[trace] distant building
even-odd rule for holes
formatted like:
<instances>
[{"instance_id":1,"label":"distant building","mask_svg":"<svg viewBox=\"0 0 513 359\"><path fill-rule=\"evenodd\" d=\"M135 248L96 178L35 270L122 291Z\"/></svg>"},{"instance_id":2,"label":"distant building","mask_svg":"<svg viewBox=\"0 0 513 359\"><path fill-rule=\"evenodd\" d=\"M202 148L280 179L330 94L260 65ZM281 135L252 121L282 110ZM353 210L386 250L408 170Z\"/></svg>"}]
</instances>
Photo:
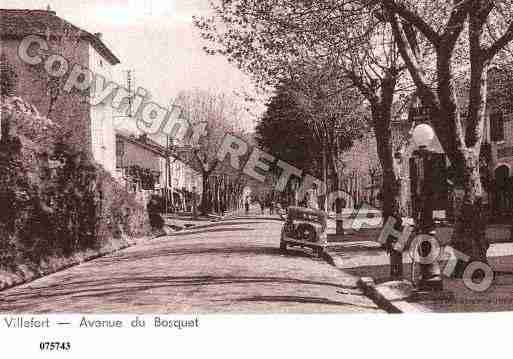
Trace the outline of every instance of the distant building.
<instances>
[{"instance_id":1,"label":"distant building","mask_svg":"<svg viewBox=\"0 0 513 359\"><path fill-rule=\"evenodd\" d=\"M112 68L121 62L104 43L101 34L92 34L77 27L56 15L55 11L45 10L22 10L0 9L0 50L10 64L14 67L18 77L16 95L35 105L41 115L48 117L69 131L68 141L93 155L94 159L112 173L115 171L115 138L112 108L104 104L92 107L88 100L90 92L59 92L75 63L84 66L108 79L112 79ZM28 65L18 55L18 47L23 38L29 35L37 35L48 41L51 51L64 57L70 64L68 71L62 78L50 78L45 71L42 65Z\"/></svg>"},{"instance_id":2,"label":"distant building","mask_svg":"<svg viewBox=\"0 0 513 359\"><path fill-rule=\"evenodd\" d=\"M131 191L135 192L143 190L153 191L165 187L165 149L152 141L145 136L137 136L117 131L116 136L116 177L124 181ZM130 182L131 175L130 170L136 167L143 170L152 175L153 179L149 187L147 183L143 183L138 179Z\"/></svg>"},{"instance_id":3,"label":"distant building","mask_svg":"<svg viewBox=\"0 0 513 359\"><path fill-rule=\"evenodd\" d=\"M201 195L202 185L202 176L189 165L177 158L171 155L167 158L166 148L145 135L139 136L117 130L116 136L116 177L127 186L127 189L133 192L145 193L143 200L152 193L157 193L165 196L167 191L169 201L176 210L190 210L192 198L194 189L197 195ZM151 174L153 178L153 185L149 187L140 179L134 179L133 171L142 169L146 174ZM166 164L169 164L169 168L166 172Z\"/></svg>"},{"instance_id":4,"label":"distant building","mask_svg":"<svg viewBox=\"0 0 513 359\"><path fill-rule=\"evenodd\" d=\"M487 173L482 172L483 180L487 182L485 194L492 213L492 220L502 221L510 219L513 212L513 83L513 72L493 68L489 71L488 96L486 117L484 123L481 153L482 161L488 168ZM393 132L398 137L402 136L403 140L397 142L396 150L401 151L401 156L404 205L408 206L410 198L410 185L409 162L412 152L416 149L409 136L405 136L407 129L421 123L430 123L429 114L423 109L418 100L414 99L408 115L408 119L401 124L395 124ZM444 153L442 146L436 137L428 149L438 153ZM463 109L467 106L463 97L460 104ZM467 123L462 120L464 131ZM447 166L451 165L447 159ZM448 187L449 191L453 188Z\"/></svg>"}]
</instances>

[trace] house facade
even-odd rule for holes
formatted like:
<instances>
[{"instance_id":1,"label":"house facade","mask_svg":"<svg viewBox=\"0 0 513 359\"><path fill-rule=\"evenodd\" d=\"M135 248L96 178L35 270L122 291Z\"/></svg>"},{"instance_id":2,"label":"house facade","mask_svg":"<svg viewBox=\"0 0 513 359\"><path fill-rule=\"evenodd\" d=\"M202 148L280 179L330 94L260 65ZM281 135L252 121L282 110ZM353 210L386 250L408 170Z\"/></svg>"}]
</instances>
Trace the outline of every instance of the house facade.
<instances>
[{"instance_id":1,"label":"house facade","mask_svg":"<svg viewBox=\"0 0 513 359\"><path fill-rule=\"evenodd\" d=\"M491 209L492 221L502 222L509 219L513 211L513 112L506 110L507 106L500 109L496 107L491 107L488 112L487 119L485 123L483 135L485 144L482 149L482 152L488 152L488 174L491 178L488 194Z\"/></svg>"},{"instance_id":2,"label":"house facade","mask_svg":"<svg viewBox=\"0 0 513 359\"><path fill-rule=\"evenodd\" d=\"M511 99L506 96L508 92L500 82L496 81L497 77L492 74L490 76L493 80L489 84L489 91L486 114L483 129L483 135L481 153L483 167L482 168L482 175L487 203L489 204L493 220L502 221L510 217L513 211L513 111ZM420 104L418 100L414 99L410 108L408 118L394 124L393 131L399 140L395 141L395 148L401 153L397 160L400 162L401 172L403 206L411 211L411 200L410 159L413 152L417 149L411 138L411 130L417 125L423 123L430 124L429 114ZM445 153L436 135L429 147L430 151L440 154ZM454 203L451 203L451 191L455 189L447 186L448 197L447 209L451 210ZM446 166L450 167L450 162L445 158ZM465 124L463 120L463 128L465 131ZM483 171L485 167L488 171Z\"/></svg>"},{"instance_id":3,"label":"house facade","mask_svg":"<svg viewBox=\"0 0 513 359\"><path fill-rule=\"evenodd\" d=\"M147 200L148 196L155 193L165 197L166 193L170 204L177 210L190 210L194 191L197 196L201 195L202 185L202 176L189 165L177 158L172 156L167 157L166 148L145 135L139 136L118 130L116 134L116 176L120 182L124 183L129 191L138 193L142 196L141 200ZM151 181L147 179L151 175Z\"/></svg>"},{"instance_id":4,"label":"house facade","mask_svg":"<svg viewBox=\"0 0 513 359\"><path fill-rule=\"evenodd\" d=\"M137 192L144 190L152 191L165 186L165 157L164 150L149 141L143 136L137 137L134 135L117 131L116 136L116 177L126 185L130 191Z\"/></svg>"},{"instance_id":5,"label":"house facade","mask_svg":"<svg viewBox=\"0 0 513 359\"><path fill-rule=\"evenodd\" d=\"M113 123L113 112L110 106L103 104L92 106L89 101L91 94L89 90L82 92L73 90L68 93L62 89L74 64L79 64L111 80L113 67L121 62L104 43L101 34L92 34L79 28L59 17L52 10L22 10L0 9L0 52L14 69L17 75L15 94L35 106L41 115L50 118L67 132L66 138L69 143L91 154L98 163L111 173L115 172L115 135ZM19 57L18 50L21 40L30 35L36 35L48 42L51 52L66 59L70 65L66 73L61 77L51 77L45 69L45 61L38 65L27 64Z\"/></svg>"}]
</instances>

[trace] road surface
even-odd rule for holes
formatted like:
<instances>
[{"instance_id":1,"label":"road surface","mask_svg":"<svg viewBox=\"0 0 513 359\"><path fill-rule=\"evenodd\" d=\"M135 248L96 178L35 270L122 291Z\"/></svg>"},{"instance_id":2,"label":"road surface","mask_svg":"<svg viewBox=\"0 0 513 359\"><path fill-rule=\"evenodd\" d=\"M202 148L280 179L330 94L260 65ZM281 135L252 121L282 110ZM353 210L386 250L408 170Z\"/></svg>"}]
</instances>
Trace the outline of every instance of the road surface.
<instances>
[{"instance_id":1,"label":"road surface","mask_svg":"<svg viewBox=\"0 0 513 359\"><path fill-rule=\"evenodd\" d=\"M356 278L340 271L321 260L314 258L306 251L290 251L285 255L279 252L279 233L282 223L263 219L254 216L219 222L208 227L176 233L170 236L153 240L0 293L0 313L139 313L179 313L183 314L200 313L323 313L376 312L380 311L371 300L363 296L356 286Z\"/></svg>"}]
</instances>

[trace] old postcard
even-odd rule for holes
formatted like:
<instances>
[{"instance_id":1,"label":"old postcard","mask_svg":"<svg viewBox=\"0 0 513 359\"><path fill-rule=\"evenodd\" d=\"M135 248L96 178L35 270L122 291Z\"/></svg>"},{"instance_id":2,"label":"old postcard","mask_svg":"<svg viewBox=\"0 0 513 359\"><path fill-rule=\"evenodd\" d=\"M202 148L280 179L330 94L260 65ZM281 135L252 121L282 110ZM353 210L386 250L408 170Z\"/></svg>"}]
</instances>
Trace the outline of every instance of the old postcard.
<instances>
[{"instance_id":1,"label":"old postcard","mask_svg":"<svg viewBox=\"0 0 513 359\"><path fill-rule=\"evenodd\" d=\"M0 329L6 333L76 329L88 334L132 328L140 339L148 329L168 333L199 333L209 315L265 315L293 330L299 329L288 315L322 324L343 314L357 313L386 322L379 314L402 313L437 319L443 313L460 314L513 311L513 18L513 1L313 0L285 1L269 0L80 0L0 0ZM37 337L36 352L73 352L74 340ZM272 337L297 340L288 330ZM317 342L333 329L319 330ZM283 332L274 326L266 335Z\"/></svg>"}]
</instances>

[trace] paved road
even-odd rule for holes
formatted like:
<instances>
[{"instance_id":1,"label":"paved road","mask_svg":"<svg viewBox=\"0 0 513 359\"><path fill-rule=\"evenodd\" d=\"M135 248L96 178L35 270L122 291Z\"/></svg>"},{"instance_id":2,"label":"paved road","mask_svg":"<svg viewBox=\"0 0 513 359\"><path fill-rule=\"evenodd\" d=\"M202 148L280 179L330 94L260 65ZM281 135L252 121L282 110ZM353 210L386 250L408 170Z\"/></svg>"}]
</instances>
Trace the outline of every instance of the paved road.
<instances>
[{"instance_id":1,"label":"paved road","mask_svg":"<svg viewBox=\"0 0 513 359\"><path fill-rule=\"evenodd\" d=\"M142 244L0 293L0 312L61 313L265 313L300 313L379 312L378 308L356 288L356 278L343 273L319 259L314 258L306 252L293 251L285 256L278 251L280 222L260 219L254 216L219 223L205 228L199 228Z\"/></svg>"}]
</instances>

